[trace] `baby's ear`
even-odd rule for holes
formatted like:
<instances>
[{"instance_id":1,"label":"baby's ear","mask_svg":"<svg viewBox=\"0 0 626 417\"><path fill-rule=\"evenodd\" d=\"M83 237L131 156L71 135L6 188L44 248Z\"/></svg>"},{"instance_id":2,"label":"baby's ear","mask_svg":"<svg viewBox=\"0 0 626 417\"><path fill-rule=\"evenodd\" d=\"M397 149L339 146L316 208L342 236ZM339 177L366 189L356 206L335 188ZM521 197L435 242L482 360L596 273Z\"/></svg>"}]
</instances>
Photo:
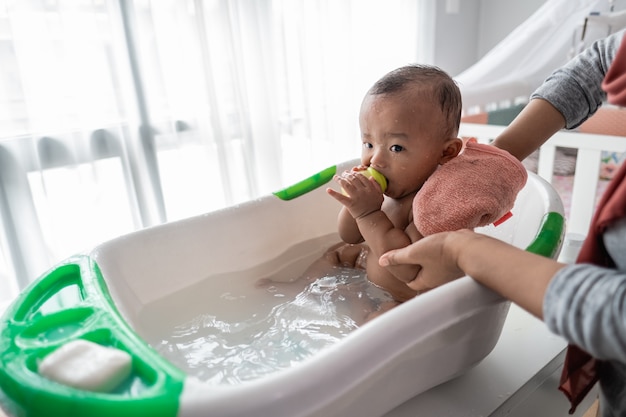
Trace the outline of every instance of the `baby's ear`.
<instances>
[{"instance_id":1,"label":"baby's ear","mask_svg":"<svg viewBox=\"0 0 626 417\"><path fill-rule=\"evenodd\" d=\"M440 160L439 159L439 164L442 165L458 155L463 147L463 141L459 138L452 138L447 140L444 144Z\"/></svg>"}]
</instances>

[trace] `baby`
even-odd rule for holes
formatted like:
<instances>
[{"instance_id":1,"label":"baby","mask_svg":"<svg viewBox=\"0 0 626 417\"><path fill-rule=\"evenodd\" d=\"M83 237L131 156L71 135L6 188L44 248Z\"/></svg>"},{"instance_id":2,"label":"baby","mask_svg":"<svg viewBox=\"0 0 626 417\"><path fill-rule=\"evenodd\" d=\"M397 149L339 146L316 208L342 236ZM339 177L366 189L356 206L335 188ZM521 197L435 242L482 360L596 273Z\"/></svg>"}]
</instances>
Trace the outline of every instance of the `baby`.
<instances>
[{"instance_id":1,"label":"baby","mask_svg":"<svg viewBox=\"0 0 626 417\"><path fill-rule=\"evenodd\" d=\"M352 266L364 265L369 280L389 292L398 304L415 296L416 292L405 285L418 273L415 265L402 265L383 268L378 263L379 257L387 251L407 246L423 237L413 221L413 200L426 181L439 167L457 156L464 145L458 135L462 106L461 93L452 78L439 68L422 65L410 65L391 71L374 84L362 101L359 118L362 144L361 165L334 177L344 192L327 189L328 194L343 205L338 216L338 232L345 245L333 246L313 268L318 269L322 264ZM373 168L385 177L388 185L384 193L374 178L368 178L357 172L368 167Z\"/></svg>"},{"instance_id":2,"label":"baby","mask_svg":"<svg viewBox=\"0 0 626 417\"><path fill-rule=\"evenodd\" d=\"M362 145L361 164L334 177L342 192L329 188L327 193L342 204L338 217L338 232L342 242L330 248L304 272L299 282L312 282L319 277L333 275L333 268L344 267L364 269L370 282L386 291L393 300L376 306L374 311L364 311L366 321L418 294L406 284L414 279L420 266L410 265L379 266L378 260L385 252L407 246L425 236L443 231L497 224L505 219L527 177L526 171L521 163L505 151L469 140L462 153L463 141L457 137L460 124L462 106L461 93L452 78L439 68L423 65L409 65L397 69L385 75L371 87L362 101L359 118ZM386 178L386 188L382 188L375 176L360 175L365 169L373 170ZM502 186L493 186L493 176L502 176ZM456 205L461 198L463 205Z\"/></svg>"}]
</instances>

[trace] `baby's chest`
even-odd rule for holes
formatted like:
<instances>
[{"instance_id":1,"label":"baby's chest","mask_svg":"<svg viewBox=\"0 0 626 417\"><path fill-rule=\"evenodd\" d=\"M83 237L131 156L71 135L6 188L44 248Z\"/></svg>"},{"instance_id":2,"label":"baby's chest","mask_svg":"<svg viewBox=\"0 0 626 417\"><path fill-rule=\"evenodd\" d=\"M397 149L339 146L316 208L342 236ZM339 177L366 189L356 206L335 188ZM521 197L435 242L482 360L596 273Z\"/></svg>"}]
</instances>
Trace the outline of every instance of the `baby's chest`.
<instances>
[{"instance_id":1,"label":"baby's chest","mask_svg":"<svg viewBox=\"0 0 626 417\"><path fill-rule=\"evenodd\" d=\"M382 209L392 223L393 223L394 227L403 229L407 227L412 220L412 199L407 203L406 201L390 200L383 203Z\"/></svg>"}]
</instances>

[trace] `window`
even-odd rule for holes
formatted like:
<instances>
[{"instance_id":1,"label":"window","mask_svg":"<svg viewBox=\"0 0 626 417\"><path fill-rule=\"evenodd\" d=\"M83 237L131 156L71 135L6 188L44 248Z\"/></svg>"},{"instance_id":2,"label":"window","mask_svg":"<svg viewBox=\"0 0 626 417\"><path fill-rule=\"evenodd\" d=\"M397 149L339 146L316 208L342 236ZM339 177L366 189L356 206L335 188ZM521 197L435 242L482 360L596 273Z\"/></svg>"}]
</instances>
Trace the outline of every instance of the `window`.
<instances>
[{"instance_id":1,"label":"window","mask_svg":"<svg viewBox=\"0 0 626 417\"><path fill-rule=\"evenodd\" d=\"M359 156L358 114L361 98L372 83L387 71L417 59L420 3L412 0L26 0L3 0L0 4L0 138L0 155L3 159L1 185L15 195L0 201L3 225L12 224L18 233L0 229L6 244L0 270L1 285L20 287L69 255L131 230L207 212L278 190L333 164Z\"/></svg>"}]
</instances>

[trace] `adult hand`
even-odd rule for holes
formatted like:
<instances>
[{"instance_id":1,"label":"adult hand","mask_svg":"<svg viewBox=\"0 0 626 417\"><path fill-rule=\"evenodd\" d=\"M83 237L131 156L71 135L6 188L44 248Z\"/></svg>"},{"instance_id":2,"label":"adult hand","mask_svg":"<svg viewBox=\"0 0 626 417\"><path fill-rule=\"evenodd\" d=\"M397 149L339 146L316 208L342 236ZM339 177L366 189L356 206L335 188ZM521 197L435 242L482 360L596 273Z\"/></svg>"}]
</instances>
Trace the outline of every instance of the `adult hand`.
<instances>
[{"instance_id":1,"label":"adult hand","mask_svg":"<svg viewBox=\"0 0 626 417\"><path fill-rule=\"evenodd\" d=\"M409 287L419 292L424 292L456 279L465 275L458 265L458 251L459 243L458 239L462 239L467 232L456 233L452 232L444 232L428 236L406 247L390 251L382 255L379 260L379 264L384 267L392 265L405 264L419 265L420 269L413 281L406 283Z\"/></svg>"},{"instance_id":2,"label":"adult hand","mask_svg":"<svg viewBox=\"0 0 626 417\"><path fill-rule=\"evenodd\" d=\"M558 270L566 266L551 259L531 253L494 238L467 230L459 230L452 232L445 232L428 236L404 248L387 252L380 257L379 264L383 266L402 264L420 265L421 269L414 280L407 285L412 289L423 292L451 281L462 276L467 275L506 298L516 303L541 319L543 314L542 308L544 296L549 283Z\"/></svg>"}]
</instances>

